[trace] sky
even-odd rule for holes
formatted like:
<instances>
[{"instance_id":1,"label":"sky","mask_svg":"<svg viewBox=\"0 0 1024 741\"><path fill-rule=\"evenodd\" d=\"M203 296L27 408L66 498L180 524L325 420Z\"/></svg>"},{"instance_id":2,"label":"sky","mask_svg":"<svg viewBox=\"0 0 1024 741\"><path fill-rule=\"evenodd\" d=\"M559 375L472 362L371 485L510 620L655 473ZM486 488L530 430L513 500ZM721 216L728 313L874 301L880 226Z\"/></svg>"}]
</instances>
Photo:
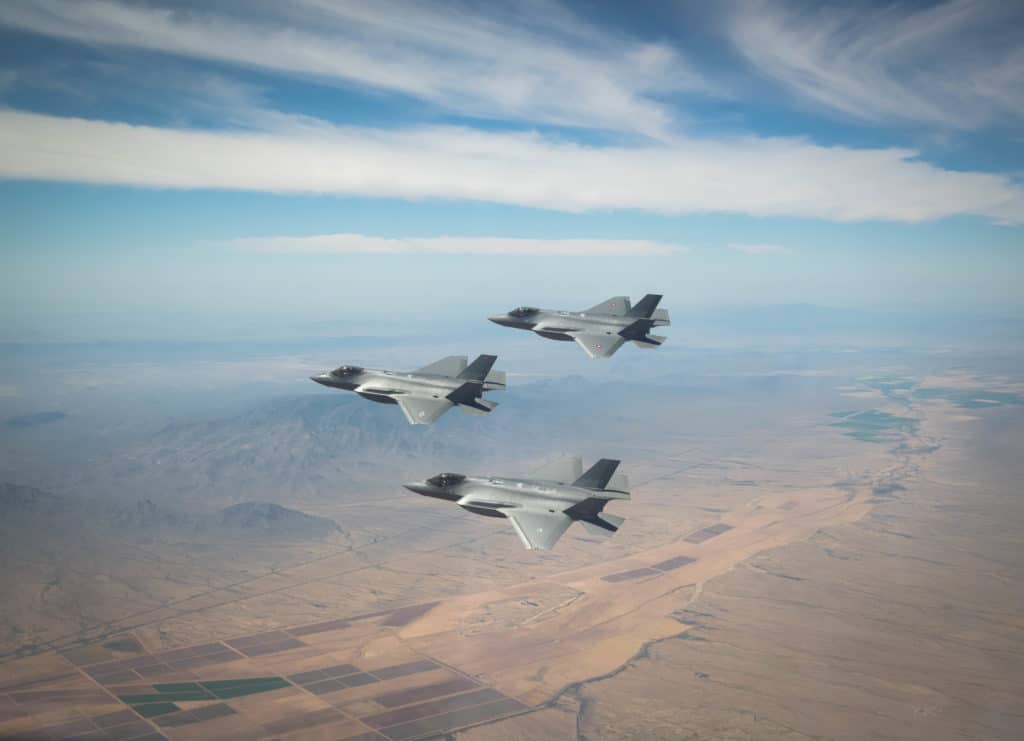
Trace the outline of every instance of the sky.
<instances>
[{"instance_id":1,"label":"sky","mask_svg":"<svg viewBox=\"0 0 1024 741\"><path fill-rule=\"evenodd\" d=\"M582 309L612 295L658 292L677 313L786 303L909 314L1024 317L1024 5L990 0L882 3L721 2L438 2L6 0L0 14L0 341L217 338L302 332L320 322L424 322L493 313L520 304Z\"/></svg>"}]
</instances>

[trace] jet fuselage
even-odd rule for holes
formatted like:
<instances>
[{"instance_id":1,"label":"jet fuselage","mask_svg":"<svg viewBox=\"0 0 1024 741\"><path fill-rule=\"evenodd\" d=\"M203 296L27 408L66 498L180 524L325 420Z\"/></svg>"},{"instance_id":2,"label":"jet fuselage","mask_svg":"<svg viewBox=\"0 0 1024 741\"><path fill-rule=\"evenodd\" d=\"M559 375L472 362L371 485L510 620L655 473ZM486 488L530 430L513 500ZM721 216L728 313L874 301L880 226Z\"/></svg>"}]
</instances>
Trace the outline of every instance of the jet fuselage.
<instances>
[{"instance_id":1,"label":"jet fuselage","mask_svg":"<svg viewBox=\"0 0 1024 741\"><path fill-rule=\"evenodd\" d=\"M541 309L536 309L536 314L521 316L515 315L515 311L490 317L489 320L500 325L513 328L531 330L540 327L538 333L551 338L567 341L575 340L566 332L579 332L615 334L636 322L638 318L634 317L589 314L585 312L575 312Z\"/></svg>"},{"instance_id":2,"label":"jet fuselage","mask_svg":"<svg viewBox=\"0 0 1024 741\"><path fill-rule=\"evenodd\" d=\"M532 478L476 476L454 473L441 473L424 481L405 484L405 488L422 495L452 502L472 513L488 517L507 518L527 549L550 549L574 522L580 522L590 533L606 538L618 531L625 518L603 511L610 500L630 500L627 477L615 473L620 461L601 458L584 473L579 457L564 456L547 463L534 473Z\"/></svg>"},{"instance_id":3,"label":"jet fuselage","mask_svg":"<svg viewBox=\"0 0 1024 741\"><path fill-rule=\"evenodd\" d=\"M566 311L522 306L505 313L489 317L490 321L505 327L532 331L541 337L561 341L575 341L590 356L596 358L609 358L626 342L632 342L642 348L651 349L660 346L667 338L649 334L652 328L671 324L667 310L656 308L662 296L657 294L648 294L634 307L627 296L616 296L584 311Z\"/></svg>"},{"instance_id":4,"label":"jet fuselage","mask_svg":"<svg viewBox=\"0 0 1024 741\"><path fill-rule=\"evenodd\" d=\"M437 398L443 398L464 384L466 380L436 374L406 373L377 369L344 366L334 371L312 376L312 380L325 386L356 392L365 398L384 403L398 403L391 395L379 393L385 391L395 394L412 394ZM505 387L485 380L482 384L482 390L492 390Z\"/></svg>"},{"instance_id":5,"label":"jet fuselage","mask_svg":"<svg viewBox=\"0 0 1024 741\"><path fill-rule=\"evenodd\" d=\"M430 424L455 405L470 413L486 414L498 404L482 398L485 391L505 389L505 377L504 371L492 370L497 356L481 355L469 365L465 356L449 356L417 370L404 372L347 365L310 377L313 381L331 388L352 391L367 399L380 403L397 404L411 424Z\"/></svg>"},{"instance_id":6,"label":"jet fuselage","mask_svg":"<svg viewBox=\"0 0 1024 741\"><path fill-rule=\"evenodd\" d=\"M457 483L445 486L432 482L446 475L442 474L424 482L404 485L408 489L425 496L456 502L469 511L486 516L501 517L507 516L502 510L520 508L546 509L551 512L561 512L596 495L589 489L551 482L523 479L465 476Z\"/></svg>"}]
</instances>

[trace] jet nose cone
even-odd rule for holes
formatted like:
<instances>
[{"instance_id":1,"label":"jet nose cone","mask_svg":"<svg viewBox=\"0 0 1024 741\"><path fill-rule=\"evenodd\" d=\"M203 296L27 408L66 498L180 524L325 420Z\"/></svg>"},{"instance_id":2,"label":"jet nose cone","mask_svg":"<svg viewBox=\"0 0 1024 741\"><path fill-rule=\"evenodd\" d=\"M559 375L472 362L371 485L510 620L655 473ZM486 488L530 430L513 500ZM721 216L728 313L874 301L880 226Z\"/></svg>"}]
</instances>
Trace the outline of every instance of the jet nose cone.
<instances>
[{"instance_id":1,"label":"jet nose cone","mask_svg":"<svg viewBox=\"0 0 1024 741\"><path fill-rule=\"evenodd\" d=\"M319 375L310 376L310 380L311 380L322 385L327 385L328 378L328 374L317 374Z\"/></svg>"},{"instance_id":2,"label":"jet nose cone","mask_svg":"<svg viewBox=\"0 0 1024 741\"><path fill-rule=\"evenodd\" d=\"M408 490L421 495L428 495L430 488L425 482L413 482L401 485Z\"/></svg>"},{"instance_id":3,"label":"jet nose cone","mask_svg":"<svg viewBox=\"0 0 1024 741\"><path fill-rule=\"evenodd\" d=\"M508 320L507 315L500 314L494 316L488 317L488 320L492 322L497 324L502 325L506 324Z\"/></svg>"}]
</instances>

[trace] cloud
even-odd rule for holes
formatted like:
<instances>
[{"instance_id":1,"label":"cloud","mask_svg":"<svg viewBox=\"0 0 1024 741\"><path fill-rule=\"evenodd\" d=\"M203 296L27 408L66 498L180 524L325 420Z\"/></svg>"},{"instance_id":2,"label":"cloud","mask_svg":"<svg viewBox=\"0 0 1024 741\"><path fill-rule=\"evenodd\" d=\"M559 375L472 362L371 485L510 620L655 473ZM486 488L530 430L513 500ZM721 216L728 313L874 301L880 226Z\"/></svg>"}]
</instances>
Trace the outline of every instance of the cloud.
<instances>
[{"instance_id":1,"label":"cloud","mask_svg":"<svg viewBox=\"0 0 1024 741\"><path fill-rule=\"evenodd\" d=\"M783 254L791 252L787 247L776 244L754 243L729 243L728 247L736 251L749 255L758 255Z\"/></svg>"},{"instance_id":2,"label":"cloud","mask_svg":"<svg viewBox=\"0 0 1024 741\"><path fill-rule=\"evenodd\" d=\"M31 2L0 2L0 24L83 43L136 49L243 66L340 85L362 87L403 94L469 115L591 128L601 128L664 137L674 116L656 97L666 92L707 92L707 84L676 50L664 43L645 43L597 30L556 3L539 0L513 6L482 4L474 8L458 2L424 3L407 0L380 0L370 3L336 3L323 0L299 0L289 3L250 2L233 14L231 5L201 11L172 4L140 4L109 0L38 0Z\"/></svg>"},{"instance_id":3,"label":"cloud","mask_svg":"<svg viewBox=\"0 0 1024 741\"><path fill-rule=\"evenodd\" d=\"M671 144L630 147L589 147L534 133L483 132L456 127L425 127L386 130L335 126L303 120L282 122L272 131L211 131L152 127L0 110L0 178L78 182L179 189L211 189L482 201L573 212L597 209L634 209L664 213L720 212L809 217L839 221L879 220L917 222L957 215L977 215L1002 223L1024 223L1024 187L1003 175L945 170L917 159L914 150L825 147L789 138L678 139Z\"/></svg>"},{"instance_id":4,"label":"cloud","mask_svg":"<svg viewBox=\"0 0 1024 741\"><path fill-rule=\"evenodd\" d=\"M727 33L737 49L763 73L813 105L871 122L911 122L965 129L976 128L998 121L1018 121L1024 114L1024 48L1019 31L1024 24L1024 10L1020 4L995 0L953 0L925 7L905 4L881 6L847 5L810 6L781 3L743 3L727 18Z\"/></svg>"},{"instance_id":5,"label":"cloud","mask_svg":"<svg viewBox=\"0 0 1024 741\"><path fill-rule=\"evenodd\" d=\"M495 237L418 237L390 238L357 234L341 233L300 237L282 236L231 239L225 243L243 251L276 253L331 254L366 253L377 254L456 254L560 256L638 256L667 255L687 251L686 246L643 240L623 240L578 238L566 239L538 239Z\"/></svg>"}]
</instances>

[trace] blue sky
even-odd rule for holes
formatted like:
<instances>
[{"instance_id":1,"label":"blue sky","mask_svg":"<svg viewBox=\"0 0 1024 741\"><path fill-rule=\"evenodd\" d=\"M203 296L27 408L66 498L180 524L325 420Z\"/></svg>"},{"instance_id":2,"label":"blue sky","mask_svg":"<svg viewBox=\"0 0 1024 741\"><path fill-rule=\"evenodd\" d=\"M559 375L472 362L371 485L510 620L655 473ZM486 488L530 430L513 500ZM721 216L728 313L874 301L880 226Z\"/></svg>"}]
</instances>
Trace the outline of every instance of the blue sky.
<instances>
[{"instance_id":1,"label":"blue sky","mask_svg":"<svg viewBox=\"0 0 1024 741\"><path fill-rule=\"evenodd\" d=\"M0 5L0 220L2 340L219 337L245 325L275 330L319 318L450 317L520 304L588 306L610 295L662 291L670 308L798 303L898 311L1022 315L1023 233L1024 12L1018 4L969 0L927 3L650 3L641 12L619 3L327 2L130 2L119 0L14 0Z\"/></svg>"}]
</instances>

